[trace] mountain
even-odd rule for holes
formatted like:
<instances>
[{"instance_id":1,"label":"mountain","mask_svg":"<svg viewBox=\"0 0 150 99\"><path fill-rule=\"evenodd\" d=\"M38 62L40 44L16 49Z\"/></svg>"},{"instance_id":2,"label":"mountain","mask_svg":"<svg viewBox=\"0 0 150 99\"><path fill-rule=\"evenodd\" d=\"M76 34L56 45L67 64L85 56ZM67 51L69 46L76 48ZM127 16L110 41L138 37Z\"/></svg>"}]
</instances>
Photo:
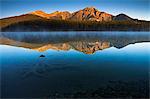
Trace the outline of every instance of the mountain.
<instances>
[{"instance_id":1,"label":"mountain","mask_svg":"<svg viewBox=\"0 0 150 99\"><path fill-rule=\"evenodd\" d=\"M82 21L83 20L98 21L111 21L113 17L113 15L103 12L98 11L96 8L92 7L88 7L82 10L80 10L78 11L73 13L70 19L73 20L77 20Z\"/></svg>"},{"instance_id":2,"label":"mountain","mask_svg":"<svg viewBox=\"0 0 150 99\"><path fill-rule=\"evenodd\" d=\"M65 20L70 18L71 15L72 14L66 11L62 12L57 11L49 14L44 12L40 10L36 10L38 11L35 11L28 14L35 15L40 16L40 17L48 19L54 19Z\"/></svg>"},{"instance_id":3,"label":"mountain","mask_svg":"<svg viewBox=\"0 0 150 99\"><path fill-rule=\"evenodd\" d=\"M76 12L72 13L68 12L69 11L60 12L58 11L48 14L42 11L40 11L40 10L29 13L30 14L39 16L45 18L49 19L53 19L68 20L73 20L84 21L82 20L87 21L87 20L94 21L111 21L113 17L113 15L103 12L98 11L96 8L92 7L89 7L85 8Z\"/></svg>"},{"instance_id":4,"label":"mountain","mask_svg":"<svg viewBox=\"0 0 150 99\"><path fill-rule=\"evenodd\" d=\"M143 21L136 19L134 19L124 14L120 14L116 16L110 14L105 12L100 11L93 7L87 7L83 9L72 13L71 13L67 11L59 12L61 11L56 11L52 13L46 13L40 10L39 10L22 15L18 16L11 17L0 19L0 27L1 31L45 31L149 31L150 29L149 27L150 23L149 21Z\"/></svg>"}]
</instances>

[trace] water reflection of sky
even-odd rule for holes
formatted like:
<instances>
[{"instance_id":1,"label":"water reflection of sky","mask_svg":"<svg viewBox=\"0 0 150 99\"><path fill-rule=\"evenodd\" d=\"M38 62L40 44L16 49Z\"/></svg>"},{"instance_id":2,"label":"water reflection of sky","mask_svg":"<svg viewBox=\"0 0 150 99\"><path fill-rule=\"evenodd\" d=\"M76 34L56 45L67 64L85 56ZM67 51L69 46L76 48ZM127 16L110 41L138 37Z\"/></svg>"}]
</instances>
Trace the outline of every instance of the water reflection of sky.
<instances>
[{"instance_id":1,"label":"water reflection of sky","mask_svg":"<svg viewBox=\"0 0 150 99\"><path fill-rule=\"evenodd\" d=\"M78 62L78 63L82 63L82 59L83 60L92 65L93 64L97 62L97 65L100 61L104 66L103 62L108 62L112 63L123 62L124 64L127 63L126 65L129 65L133 63L131 62L135 62L139 63L142 62L144 66L144 61L146 67L148 65L150 53L149 52L149 43L139 43L137 44L132 44L125 47L121 49L116 49L118 48L113 47L95 52L94 54L90 54L90 55L77 51L76 51L72 49L68 51L60 51L52 50L50 49L44 52L40 52L29 49L27 49L19 47L14 47L5 45L1 45L0 47L1 51L1 60L2 66L5 66L7 63L7 65L12 67L12 68L16 67L13 65L25 65L27 62L27 65L33 65L33 63L37 62L43 58L38 57L42 54L46 56L46 57L42 59L48 62L49 65L48 59L49 60L53 62L62 62L67 64L67 63L71 62L71 64Z\"/></svg>"},{"instance_id":2,"label":"water reflection of sky","mask_svg":"<svg viewBox=\"0 0 150 99\"><path fill-rule=\"evenodd\" d=\"M114 47L109 48L102 50L96 52L95 54L91 55L92 54L88 55L87 55L81 52L76 51L72 49L68 51L58 50L60 51L56 50L52 50L50 49L44 52L40 52L30 49L28 49L20 47L15 47L7 45L0 45L1 52L1 56L4 58L5 57L13 58L9 56L13 55L11 56L16 57L18 57L16 56L23 55L25 57L29 55L31 56L29 57L35 56L33 55L47 54L45 55L50 54L57 54L55 55L59 54L60 55L65 54L69 54L70 56L75 55L84 55L88 56L103 55L103 54L107 55L108 52L110 56L110 54L120 55L120 54L124 55L127 54L125 55L131 54L136 55L134 54L138 55L143 54L141 55L145 54L149 54L149 52L150 48L149 43L138 43L136 44L131 44L123 48L119 49L118 49Z\"/></svg>"},{"instance_id":3,"label":"water reflection of sky","mask_svg":"<svg viewBox=\"0 0 150 99\"><path fill-rule=\"evenodd\" d=\"M148 80L148 70L150 61L149 60L150 55L149 50L150 43L138 43L136 44L132 44L120 49L113 47L107 49L101 50L89 55L84 53L73 50L65 51L58 51L50 49L44 52L39 52L34 50L17 47L10 46L6 45L0 45L1 55L0 59L1 61L1 67L3 96L4 95L4 91L8 90L5 95L13 97L18 96L44 96L48 94L52 91L59 91L61 92L68 91L70 92L75 89L90 89L97 88L107 81L114 80L123 80L127 81L140 80ZM42 54L47 57L42 58L38 57Z\"/></svg>"}]
</instances>

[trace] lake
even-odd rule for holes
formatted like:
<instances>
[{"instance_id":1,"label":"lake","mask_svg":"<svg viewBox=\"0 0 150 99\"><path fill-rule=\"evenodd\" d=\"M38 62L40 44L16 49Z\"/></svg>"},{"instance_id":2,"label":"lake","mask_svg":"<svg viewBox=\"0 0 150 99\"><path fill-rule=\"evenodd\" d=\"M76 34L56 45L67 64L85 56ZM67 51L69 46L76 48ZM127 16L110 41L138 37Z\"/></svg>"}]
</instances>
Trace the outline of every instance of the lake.
<instances>
[{"instance_id":1,"label":"lake","mask_svg":"<svg viewBox=\"0 0 150 99\"><path fill-rule=\"evenodd\" d=\"M130 98L128 97L141 98L149 98L149 77L150 55L150 32L1 32L0 37L0 56L1 86L1 94L2 98L45 98L56 97L60 98L65 97L74 98L78 97L82 98L97 97L112 98L119 97L123 97Z\"/></svg>"}]
</instances>

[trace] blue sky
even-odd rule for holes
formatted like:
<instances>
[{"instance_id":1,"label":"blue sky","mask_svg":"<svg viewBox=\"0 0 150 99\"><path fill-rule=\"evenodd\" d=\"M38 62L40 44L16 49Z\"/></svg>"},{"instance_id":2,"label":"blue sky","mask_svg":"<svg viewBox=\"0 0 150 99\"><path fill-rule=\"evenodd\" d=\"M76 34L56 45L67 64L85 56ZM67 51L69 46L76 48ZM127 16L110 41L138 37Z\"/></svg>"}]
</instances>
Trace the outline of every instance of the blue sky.
<instances>
[{"instance_id":1,"label":"blue sky","mask_svg":"<svg viewBox=\"0 0 150 99\"><path fill-rule=\"evenodd\" d=\"M97 8L98 10L110 13L111 14L116 15L122 13L124 13L134 18L136 18L146 20L150 20L150 0L0 0L1 9L0 10L0 16L1 18L10 16L14 16L19 15L37 10L42 10L48 13L50 13L56 11L66 11L66 10L71 12L79 10L89 6L93 6Z\"/></svg>"}]
</instances>

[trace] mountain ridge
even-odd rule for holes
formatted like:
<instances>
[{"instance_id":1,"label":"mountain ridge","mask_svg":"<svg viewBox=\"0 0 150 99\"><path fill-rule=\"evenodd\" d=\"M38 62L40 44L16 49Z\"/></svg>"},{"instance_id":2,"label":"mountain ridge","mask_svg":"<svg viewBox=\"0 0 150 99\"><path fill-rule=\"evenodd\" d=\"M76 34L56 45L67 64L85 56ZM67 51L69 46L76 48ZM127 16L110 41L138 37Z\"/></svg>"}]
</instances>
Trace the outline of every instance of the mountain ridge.
<instances>
[{"instance_id":1,"label":"mountain ridge","mask_svg":"<svg viewBox=\"0 0 150 99\"><path fill-rule=\"evenodd\" d=\"M93 6L91 7L87 7L77 11L70 13L72 12L66 11L56 11L51 13L47 13L41 10L35 10L35 11L24 14L17 16L8 17L0 19L0 20L8 18L17 17L24 15L34 15L39 16L43 18L49 19L53 19L57 18L55 19L70 20L76 20L81 21L83 20L88 21L86 20L95 21L112 21L113 19L117 20L118 19L114 17L117 17L122 14L123 15L127 17L130 17L127 15L122 13L115 16L115 15L102 11L100 11L94 7Z\"/></svg>"},{"instance_id":2,"label":"mountain ridge","mask_svg":"<svg viewBox=\"0 0 150 99\"><path fill-rule=\"evenodd\" d=\"M90 21L114 21L112 20L119 21L126 21L126 20L130 21L135 20L139 20L137 19L132 18L126 14L122 13L118 14L119 15L114 15L103 11L99 11L99 10L92 6L91 7L87 7L74 12L64 11L56 11L51 13L47 13L41 10L37 10L26 14L36 15L44 18L51 19L67 20L87 21L89 20Z\"/></svg>"},{"instance_id":3,"label":"mountain ridge","mask_svg":"<svg viewBox=\"0 0 150 99\"><path fill-rule=\"evenodd\" d=\"M71 12L65 11L56 11L52 13L45 13L44 11L38 10L25 14L18 16L11 17L0 19L0 30L3 31L57 31L101 31L144 31L148 31L150 30L149 25L150 27L150 22L148 21L144 21L136 19L134 19L125 14L120 14L115 16L106 12L100 11L94 7L87 7L85 8L75 12L69 13Z\"/></svg>"},{"instance_id":4,"label":"mountain ridge","mask_svg":"<svg viewBox=\"0 0 150 99\"><path fill-rule=\"evenodd\" d=\"M99 10L94 7L86 7L86 8L76 11L72 13L71 13L68 11L57 11L50 13L46 13L44 12L45 11L37 10L33 12L27 13L30 14L35 15L45 18L49 19L53 19L57 18L55 19L69 20L73 20L84 21L82 20L87 21L87 20L94 21L111 21L113 19L114 15L104 12L99 11Z\"/></svg>"}]
</instances>

